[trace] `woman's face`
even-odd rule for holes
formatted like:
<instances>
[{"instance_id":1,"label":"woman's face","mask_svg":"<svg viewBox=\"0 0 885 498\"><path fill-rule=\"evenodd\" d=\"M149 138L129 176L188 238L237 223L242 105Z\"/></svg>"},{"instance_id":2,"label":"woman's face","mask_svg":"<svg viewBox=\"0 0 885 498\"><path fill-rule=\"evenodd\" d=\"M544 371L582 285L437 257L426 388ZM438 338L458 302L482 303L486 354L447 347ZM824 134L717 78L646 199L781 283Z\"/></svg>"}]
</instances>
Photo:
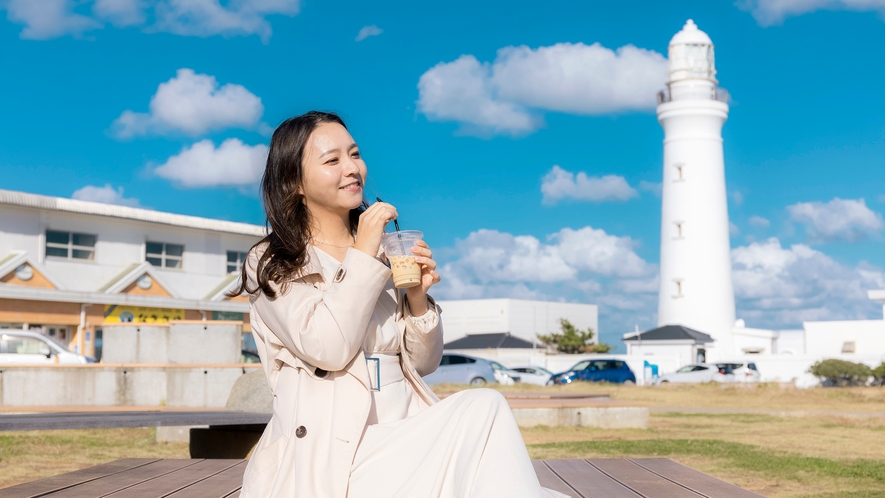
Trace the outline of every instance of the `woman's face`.
<instances>
[{"instance_id":1,"label":"woman's face","mask_svg":"<svg viewBox=\"0 0 885 498\"><path fill-rule=\"evenodd\" d=\"M345 215L351 210L357 208L363 202L363 189L366 176L366 166L360 155L358 146L345 128L337 123L323 123L313 131L306 145L303 158L304 173L302 191L309 209L315 214L319 209Z\"/></svg>"}]
</instances>

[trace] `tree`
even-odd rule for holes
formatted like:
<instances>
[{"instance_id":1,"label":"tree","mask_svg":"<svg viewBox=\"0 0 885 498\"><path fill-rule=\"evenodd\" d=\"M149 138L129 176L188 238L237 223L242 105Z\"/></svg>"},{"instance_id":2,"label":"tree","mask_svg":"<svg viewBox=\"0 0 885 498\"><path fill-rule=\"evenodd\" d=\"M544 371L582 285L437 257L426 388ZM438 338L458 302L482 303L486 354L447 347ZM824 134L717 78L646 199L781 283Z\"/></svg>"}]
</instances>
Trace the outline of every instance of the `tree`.
<instances>
[{"instance_id":1,"label":"tree","mask_svg":"<svg viewBox=\"0 0 885 498\"><path fill-rule=\"evenodd\" d=\"M865 385L870 376L873 375L873 370L866 365L843 360L833 359L826 359L815 363L810 367L809 372L820 379L825 385L846 386Z\"/></svg>"},{"instance_id":2,"label":"tree","mask_svg":"<svg viewBox=\"0 0 885 498\"><path fill-rule=\"evenodd\" d=\"M604 353L614 349L610 346L605 344L587 344L592 340L595 335L594 331L590 328L584 331L578 329L566 319L560 319L561 333L554 332L548 335L538 334L537 336L540 341L547 346L555 348L559 352L568 354L587 353Z\"/></svg>"}]
</instances>

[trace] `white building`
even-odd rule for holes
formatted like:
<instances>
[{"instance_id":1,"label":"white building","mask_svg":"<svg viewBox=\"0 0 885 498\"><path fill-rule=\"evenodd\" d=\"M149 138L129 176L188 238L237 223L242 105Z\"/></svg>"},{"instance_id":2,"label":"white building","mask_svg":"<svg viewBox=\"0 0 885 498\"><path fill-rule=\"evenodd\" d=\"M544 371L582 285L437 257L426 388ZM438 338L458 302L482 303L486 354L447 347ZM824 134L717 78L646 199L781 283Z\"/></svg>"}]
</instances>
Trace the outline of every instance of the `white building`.
<instances>
[{"instance_id":1,"label":"white building","mask_svg":"<svg viewBox=\"0 0 885 498\"><path fill-rule=\"evenodd\" d=\"M236 284L238 269L246 253L265 233L261 226L166 213L150 210L0 190L0 328L35 329L68 344L72 350L89 355L100 353L102 325L106 323L133 322L164 322L172 320L241 320L248 332L248 301L243 295L229 300L224 294Z\"/></svg>"},{"instance_id":2,"label":"white building","mask_svg":"<svg viewBox=\"0 0 885 498\"><path fill-rule=\"evenodd\" d=\"M735 320L735 308L731 272L729 227L721 130L728 116L728 94L717 85L713 42L689 19L683 29L674 36L668 46L669 67L667 89L659 94L657 116L665 132L662 201L660 280L658 326L683 325L710 335L715 340L706 356L711 357L727 356L733 349L731 330Z\"/></svg>"},{"instance_id":3,"label":"white building","mask_svg":"<svg viewBox=\"0 0 885 498\"><path fill-rule=\"evenodd\" d=\"M537 344L537 335L561 331L560 319L565 319L581 330L592 329L595 334L593 342L598 344L598 306L589 304L537 301L510 299L482 299L478 300L462 300L442 301L438 303L443 310L444 342L448 343L468 335L508 333L512 336Z\"/></svg>"}]
</instances>

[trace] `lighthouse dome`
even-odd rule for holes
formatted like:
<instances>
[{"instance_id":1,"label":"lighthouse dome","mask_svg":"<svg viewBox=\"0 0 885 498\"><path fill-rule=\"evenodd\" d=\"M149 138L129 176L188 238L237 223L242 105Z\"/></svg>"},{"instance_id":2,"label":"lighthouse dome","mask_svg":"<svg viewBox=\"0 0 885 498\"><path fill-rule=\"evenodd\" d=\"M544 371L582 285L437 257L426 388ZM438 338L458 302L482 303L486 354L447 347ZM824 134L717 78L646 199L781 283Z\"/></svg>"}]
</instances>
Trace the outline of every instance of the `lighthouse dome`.
<instances>
[{"instance_id":1,"label":"lighthouse dome","mask_svg":"<svg viewBox=\"0 0 885 498\"><path fill-rule=\"evenodd\" d=\"M699 29L693 20L689 19L684 26L683 29L673 36L669 43L669 46L680 44L700 44L713 45L712 41L707 34Z\"/></svg>"},{"instance_id":2,"label":"lighthouse dome","mask_svg":"<svg viewBox=\"0 0 885 498\"><path fill-rule=\"evenodd\" d=\"M669 74L669 82L674 82L682 80L706 80L716 83L716 75L714 55L714 46L709 36L698 28L690 18L684 26L671 40L668 48Z\"/></svg>"}]
</instances>

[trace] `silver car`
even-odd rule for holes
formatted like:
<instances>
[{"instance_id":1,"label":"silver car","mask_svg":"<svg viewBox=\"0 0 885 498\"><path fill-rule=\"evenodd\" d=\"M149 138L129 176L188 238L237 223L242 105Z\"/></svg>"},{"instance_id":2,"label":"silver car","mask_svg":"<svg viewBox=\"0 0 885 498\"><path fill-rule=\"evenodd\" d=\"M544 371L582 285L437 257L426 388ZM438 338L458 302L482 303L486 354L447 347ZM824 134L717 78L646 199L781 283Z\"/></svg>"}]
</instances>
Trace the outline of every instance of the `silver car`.
<instances>
[{"instance_id":1,"label":"silver car","mask_svg":"<svg viewBox=\"0 0 885 498\"><path fill-rule=\"evenodd\" d=\"M0 331L0 364L83 364L96 362L93 358L70 352L65 346L44 335L35 332L4 329Z\"/></svg>"},{"instance_id":2,"label":"silver car","mask_svg":"<svg viewBox=\"0 0 885 498\"><path fill-rule=\"evenodd\" d=\"M461 354L449 353L443 353L439 367L436 371L424 377L425 382L431 385L443 383L468 384L476 386L496 382L495 371L488 360Z\"/></svg>"},{"instance_id":3,"label":"silver car","mask_svg":"<svg viewBox=\"0 0 885 498\"><path fill-rule=\"evenodd\" d=\"M656 384L671 383L735 382L758 382L761 377L754 362L722 362L720 363L698 363L686 365L675 372L662 375L657 379Z\"/></svg>"},{"instance_id":4,"label":"silver car","mask_svg":"<svg viewBox=\"0 0 885 498\"><path fill-rule=\"evenodd\" d=\"M553 374L549 371L541 367L535 366L527 366L523 367L515 367L512 369L520 374L521 382L543 386L545 386L552 376Z\"/></svg>"}]
</instances>

